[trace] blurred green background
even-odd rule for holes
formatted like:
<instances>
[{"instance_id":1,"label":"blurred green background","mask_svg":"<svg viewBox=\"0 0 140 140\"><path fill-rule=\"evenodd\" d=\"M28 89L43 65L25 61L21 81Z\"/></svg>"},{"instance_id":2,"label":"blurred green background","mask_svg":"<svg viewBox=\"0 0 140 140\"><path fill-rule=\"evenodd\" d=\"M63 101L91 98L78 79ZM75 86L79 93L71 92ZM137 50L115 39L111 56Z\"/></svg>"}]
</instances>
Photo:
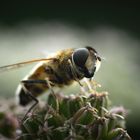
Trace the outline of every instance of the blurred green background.
<instances>
[{"instance_id":1,"label":"blurred green background","mask_svg":"<svg viewBox=\"0 0 140 140\"><path fill-rule=\"evenodd\" d=\"M140 68L140 46L140 11L139 4L133 2L121 3L117 2L109 3L69 3L36 3L27 2L21 3L11 1L12 3L1 4L0 7L0 66L37 58L42 58L51 53L66 48L77 48L89 45L93 46L105 60L103 60L101 68L95 77L95 80L103 86L100 90L108 91L113 105L120 106L122 105L130 111L127 119L127 128L128 132L134 139L138 139L138 136L140 128L140 113L139 109L140 101L140 74L139 76ZM23 68L10 71L0 74L0 94L1 98L5 97L14 98L14 93L20 80L31 70L32 66L28 66Z\"/></svg>"}]
</instances>

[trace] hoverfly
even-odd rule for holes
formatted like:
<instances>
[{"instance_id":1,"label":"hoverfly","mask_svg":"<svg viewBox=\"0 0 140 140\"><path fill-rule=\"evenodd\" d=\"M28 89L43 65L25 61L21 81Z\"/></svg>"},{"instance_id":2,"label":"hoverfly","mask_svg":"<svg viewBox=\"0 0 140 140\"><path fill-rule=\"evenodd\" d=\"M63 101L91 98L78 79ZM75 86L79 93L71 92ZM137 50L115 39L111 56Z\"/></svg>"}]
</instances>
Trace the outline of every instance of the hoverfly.
<instances>
[{"instance_id":1,"label":"hoverfly","mask_svg":"<svg viewBox=\"0 0 140 140\"><path fill-rule=\"evenodd\" d=\"M74 81L77 81L80 85L80 79L81 81L84 77L85 78L91 79L94 75L94 74L99 68L101 63L101 59L95 49L89 46L87 46L87 47L75 49L67 49L60 51L56 53L52 56L48 57L45 59L37 59L29 61L19 63L0 67L0 72L3 71L20 67L36 62L39 62L26 77L22 80L17 89L16 94L17 98L20 105L24 106L31 102L32 100L36 101L35 106L38 102L37 97L43 93L44 92L53 87L62 87L67 85L71 85Z\"/></svg>"}]
</instances>

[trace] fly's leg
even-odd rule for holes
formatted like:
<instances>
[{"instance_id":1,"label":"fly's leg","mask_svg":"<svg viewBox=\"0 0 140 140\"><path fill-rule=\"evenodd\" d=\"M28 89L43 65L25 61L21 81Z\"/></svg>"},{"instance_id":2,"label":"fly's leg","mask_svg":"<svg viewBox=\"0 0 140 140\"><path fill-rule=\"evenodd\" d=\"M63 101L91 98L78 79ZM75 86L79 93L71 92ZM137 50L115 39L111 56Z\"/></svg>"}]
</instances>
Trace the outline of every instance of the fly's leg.
<instances>
[{"instance_id":1,"label":"fly's leg","mask_svg":"<svg viewBox=\"0 0 140 140\"><path fill-rule=\"evenodd\" d=\"M92 91L93 90L90 82L87 78L85 78L83 79L89 91Z\"/></svg>"},{"instance_id":2,"label":"fly's leg","mask_svg":"<svg viewBox=\"0 0 140 140\"><path fill-rule=\"evenodd\" d=\"M51 85L51 83L47 78L44 80L25 80L21 81L21 83L22 87L25 92L31 99L35 101L35 103L30 107L26 113L23 118L24 121L28 113L30 113L31 110L37 105L39 101L38 100L35 96L33 96L32 92L31 92L26 88L25 83L26 85L33 84L42 84L47 85L50 90L52 95L53 95L56 100L56 109L58 112L59 105L58 100Z\"/></svg>"},{"instance_id":3,"label":"fly's leg","mask_svg":"<svg viewBox=\"0 0 140 140\"><path fill-rule=\"evenodd\" d=\"M53 95L55 95L54 91L51 85L52 84L47 77L44 81L46 81L46 83L48 86L48 87Z\"/></svg>"},{"instance_id":4,"label":"fly's leg","mask_svg":"<svg viewBox=\"0 0 140 140\"><path fill-rule=\"evenodd\" d=\"M72 75L73 75L76 82L78 82L78 83L80 86L81 88L83 86L78 78L76 73L76 69L74 65L72 63L70 59L68 61L70 65L72 73Z\"/></svg>"},{"instance_id":5,"label":"fly's leg","mask_svg":"<svg viewBox=\"0 0 140 140\"><path fill-rule=\"evenodd\" d=\"M26 83L26 85L35 84L47 84L46 80L25 80L21 81L21 84L24 91L31 99L35 101L35 102L28 110L25 114L22 120L23 122L25 120L27 115L29 114L27 113L30 113L33 108L37 105L39 101L38 100L35 96L33 96L32 92L27 89L25 85Z\"/></svg>"},{"instance_id":6,"label":"fly's leg","mask_svg":"<svg viewBox=\"0 0 140 140\"><path fill-rule=\"evenodd\" d=\"M93 94L97 94L98 93L96 89L99 87L101 87L101 85L99 84L91 78L91 79L84 78L83 80L85 88L86 90L87 88L87 91Z\"/></svg>"},{"instance_id":7,"label":"fly's leg","mask_svg":"<svg viewBox=\"0 0 140 140\"><path fill-rule=\"evenodd\" d=\"M102 86L97 82L95 80L94 81L92 77L89 81L91 86L92 86L92 89L96 91L97 88Z\"/></svg>"},{"instance_id":8,"label":"fly's leg","mask_svg":"<svg viewBox=\"0 0 140 140\"><path fill-rule=\"evenodd\" d=\"M74 77L74 79L79 85L82 93L87 94L86 90L85 90L84 86L80 81L77 76L76 72L76 68L75 67L72 63L70 59L68 61L70 65L73 77Z\"/></svg>"},{"instance_id":9,"label":"fly's leg","mask_svg":"<svg viewBox=\"0 0 140 140\"><path fill-rule=\"evenodd\" d=\"M56 94L55 94L53 89L51 85L51 80L50 82L48 78L47 78L45 79L49 88L51 92L51 93L55 99L56 101L56 111L59 112L59 102L56 96Z\"/></svg>"}]
</instances>

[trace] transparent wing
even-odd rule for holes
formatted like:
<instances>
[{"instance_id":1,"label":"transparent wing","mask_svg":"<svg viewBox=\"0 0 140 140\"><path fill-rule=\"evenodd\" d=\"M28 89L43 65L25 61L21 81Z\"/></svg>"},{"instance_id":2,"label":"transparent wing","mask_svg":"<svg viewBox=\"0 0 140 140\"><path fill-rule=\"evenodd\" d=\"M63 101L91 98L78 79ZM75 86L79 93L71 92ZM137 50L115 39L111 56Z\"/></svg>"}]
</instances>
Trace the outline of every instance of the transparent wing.
<instances>
[{"instance_id":1,"label":"transparent wing","mask_svg":"<svg viewBox=\"0 0 140 140\"><path fill-rule=\"evenodd\" d=\"M0 67L0 72L4 72L10 70L22 67L26 65L32 64L32 63L44 61L53 60L58 60L55 58L45 58L47 59L42 58L40 59L35 59L27 61L22 62L9 65L3 66Z\"/></svg>"}]
</instances>

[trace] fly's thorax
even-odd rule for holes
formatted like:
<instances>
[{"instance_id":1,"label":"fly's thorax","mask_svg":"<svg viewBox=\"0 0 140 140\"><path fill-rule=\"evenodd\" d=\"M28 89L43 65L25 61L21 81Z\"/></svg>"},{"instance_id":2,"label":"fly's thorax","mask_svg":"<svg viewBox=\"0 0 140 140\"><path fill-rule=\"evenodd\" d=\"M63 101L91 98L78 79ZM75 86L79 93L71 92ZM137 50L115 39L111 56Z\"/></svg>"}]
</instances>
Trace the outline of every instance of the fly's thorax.
<instances>
[{"instance_id":1,"label":"fly's thorax","mask_svg":"<svg viewBox=\"0 0 140 140\"><path fill-rule=\"evenodd\" d=\"M71 83L73 80L73 76L71 72L71 68L68 62L68 60L70 57L66 58L63 59L62 60L62 57L57 65L55 65L49 66L50 70L51 68L52 74L49 75L49 77L50 81L51 81L55 84L59 86L66 85L72 84Z\"/></svg>"},{"instance_id":2,"label":"fly's thorax","mask_svg":"<svg viewBox=\"0 0 140 140\"><path fill-rule=\"evenodd\" d=\"M57 54L56 57L59 60L55 62L51 62L47 64L46 69L47 69L46 73L48 73L49 70L50 74L48 76L50 81L54 83L55 85L60 87L61 86L65 85L69 85L74 81L73 74L72 74L70 65L68 60L71 59L72 53L73 53L73 49L69 49L62 51Z\"/></svg>"}]
</instances>

